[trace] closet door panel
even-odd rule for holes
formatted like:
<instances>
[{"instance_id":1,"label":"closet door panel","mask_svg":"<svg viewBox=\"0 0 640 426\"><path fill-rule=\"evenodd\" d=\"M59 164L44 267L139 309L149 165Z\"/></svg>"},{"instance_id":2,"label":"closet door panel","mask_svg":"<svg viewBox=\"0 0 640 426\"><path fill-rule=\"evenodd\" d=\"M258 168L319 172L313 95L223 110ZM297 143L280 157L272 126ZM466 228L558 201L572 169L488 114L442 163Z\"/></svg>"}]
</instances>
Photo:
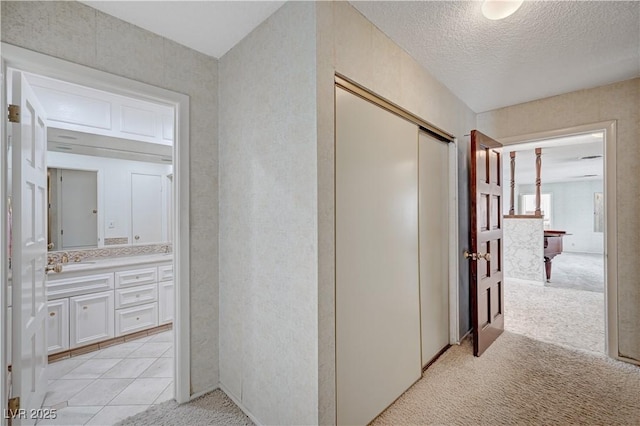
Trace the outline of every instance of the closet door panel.
<instances>
[{"instance_id":1,"label":"closet door panel","mask_svg":"<svg viewBox=\"0 0 640 426\"><path fill-rule=\"evenodd\" d=\"M421 377L418 257L418 126L341 89L336 87L336 327L337 419L339 424L367 424Z\"/></svg>"},{"instance_id":2,"label":"closet door panel","mask_svg":"<svg viewBox=\"0 0 640 426\"><path fill-rule=\"evenodd\" d=\"M420 284L422 335L422 362L424 366L449 344L449 227L449 167L448 144L421 132L419 136L419 218L420 240Z\"/></svg>"}]
</instances>

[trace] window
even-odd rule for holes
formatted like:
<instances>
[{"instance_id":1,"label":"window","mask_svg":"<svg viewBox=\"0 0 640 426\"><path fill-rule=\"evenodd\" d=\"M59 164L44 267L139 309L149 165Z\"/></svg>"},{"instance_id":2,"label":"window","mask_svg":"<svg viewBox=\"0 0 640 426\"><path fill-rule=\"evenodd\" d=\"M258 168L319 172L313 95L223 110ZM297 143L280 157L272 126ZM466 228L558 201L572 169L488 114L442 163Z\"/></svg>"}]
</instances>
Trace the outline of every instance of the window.
<instances>
[{"instance_id":1,"label":"window","mask_svg":"<svg viewBox=\"0 0 640 426\"><path fill-rule=\"evenodd\" d=\"M541 209L543 217L543 221L544 229L551 229L551 194L541 194ZM536 198L535 194L525 194L521 196L521 210L522 214L527 215L534 215L536 206Z\"/></svg>"}]
</instances>

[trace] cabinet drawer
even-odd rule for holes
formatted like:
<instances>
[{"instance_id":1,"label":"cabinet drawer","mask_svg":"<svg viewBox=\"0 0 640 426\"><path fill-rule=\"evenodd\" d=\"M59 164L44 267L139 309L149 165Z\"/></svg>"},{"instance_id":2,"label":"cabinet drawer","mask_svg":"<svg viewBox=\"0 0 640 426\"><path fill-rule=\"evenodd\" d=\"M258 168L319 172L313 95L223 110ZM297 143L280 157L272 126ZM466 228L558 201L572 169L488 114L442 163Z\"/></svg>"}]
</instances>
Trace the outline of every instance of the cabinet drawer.
<instances>
[{"instance_id":1,"label":"cabinet drawer","mask_svg":"<svg viewBox=\"0 0 640 426\"><path fill-rule=\"evenodd\" d=\"M79 277L56 279L52 280L48 278L47 285L47 296L48 300L52 300L84 294L110 290L114 288L114 277L113 273L105 273L103 274L84 275Z\"/></svg>"},{"instance_id":2,"label":"cabinet drawer","mask_svg":"<svg viewBox=\"0 0 640 426\"><path fill-rule=\"evenodd\" d=\"M155 302L157 299L157 288L156 284L151 284L140 286L116 290L116 309L124 308L151 302Z\"/></svg>"},{"instance_id":3,"label":"cabinet drawer","mask_svg":"<svg viewBox=\"0 0 640 426\"><path fill-rule=\"evenodd\" d=\"M138 285L149 284L157 282L157 267L152 267L150 268L146 268L116 272L115 275L115 282L116 288L128 287Z\"/></svg>"},{"instance_id":4,"label":"cabinet drawer","mask_svg":"<svg viewBox=\"0 0 640 426\"><path fill-rule=\"evenodd\" d=\"M122 309L116 311L116 336L127 334L157 326L158 319L157 308L157 303L151 303L130 308Z\"/></svg>"},{"instance_id":5,"label":"cabinet drawer","mask_svg":"<svg viewBox=\"0 0 640 426\"><path fill-rule=\"evenodd\" d=\"M158 280L161 281L168 281L173 280L173 264L169 264L171 265L163 265L158 267L158 273L159 277Z\"/></svg>"}]
</instances>

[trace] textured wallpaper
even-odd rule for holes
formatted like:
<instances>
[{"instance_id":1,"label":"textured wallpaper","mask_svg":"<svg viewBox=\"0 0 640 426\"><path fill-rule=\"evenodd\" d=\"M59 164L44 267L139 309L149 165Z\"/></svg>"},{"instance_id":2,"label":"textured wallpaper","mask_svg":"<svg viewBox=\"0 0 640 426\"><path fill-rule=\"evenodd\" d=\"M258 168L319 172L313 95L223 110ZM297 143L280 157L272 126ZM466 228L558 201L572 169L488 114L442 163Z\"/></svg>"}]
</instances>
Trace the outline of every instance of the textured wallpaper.
<instances>
[{"instance_id":1,"label":"textured wallpaper","mask_svg":"<svg viewBox=\"0 0 640 426\"><path fill-rule=\"evenodd\" d=\"M220 299L220 378L223 388L262 424L317 424L318 399L317 243L315 59L315 7L313 2L288 2L220 59Z\"/></svg>"},{"instance_id":2,"label":"textured wallpaper","mask_svg":"<svg viewBox=\"0 0 640 426\"><path fill-rule=\"evenodd\" d=\"M544 264L543 248L544 238L543 219L504 218L503 221L504 254L503 252L504 266L504 278L514 278L533 281L543 284Z\"/></svg>"}]
</instances>

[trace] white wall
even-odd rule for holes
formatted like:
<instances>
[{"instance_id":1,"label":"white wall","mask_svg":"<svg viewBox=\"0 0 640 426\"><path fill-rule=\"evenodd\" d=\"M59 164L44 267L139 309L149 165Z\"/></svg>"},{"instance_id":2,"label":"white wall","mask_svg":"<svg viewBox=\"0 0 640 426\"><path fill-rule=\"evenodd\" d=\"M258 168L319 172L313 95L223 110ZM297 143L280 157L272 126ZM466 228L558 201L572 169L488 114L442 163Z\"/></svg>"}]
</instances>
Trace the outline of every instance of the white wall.
<instances>
[{"instance_id":1,"label":"white wall","mask_svg":"<svg viewBox=\"0 0 640 426\"><path fill-rule=\"evenodd\" d=\"M61 152L49 151L47 155L48 167L55 168L98 171L98 224L100 240L99 247L104 246L104 238L112 238L127 237L129 244L133 243L131 225L131 173L137 173L162 176L163 205L167 205L167 181L166 176L172 172L172 166L160 164L66 153ZM162 215L163 231L163 240L167 241L167 207L157 214ZM113 222L114 228L109 227L109 222Z\"/></svg>"},{"instance_id":2,"label":"white wall","mask_svg":"<svg viewBox=\"0 0 640 426\"><path fill-rule=\"evenodd\" d=\"M1 40L7 43L152 85L189 95L189 118L190 151L189 168L190 206L190 253L191 377L191 392L198 393L218 387L218 232L217 89L218 64L215 59L75 1L28 2L16 1L1 1Z\"/></svg>"},{"instance_id":3,"label":"white wall","mask_svg":"<svg viewBox=\"0 0 640 426\"><path fill-rule=\"evenodd\" d=\"M316 424L318 408L317 243L315 73L315 5L311 2L292 2L286 4L220 59L219 77L220 99L220 236L220 383L261 424Z\"/></svg>"},{"instance_id":4,"label":"white wall","mask_svg":"<svg viewBox=\"0 0 640 426\"><path fill-rule=\"evenodd\" d=\"M600 232L594 232L594 193L603 193L603 181L598 179L593 181L552 183L542 185L541 192L551 194L551 228L555 230L562 230L572 234L563 237L563 250L569 252L575 252L604 254L604 234ZM518 185L521 194L534 194L536 188L532 185Z\"/></svg>"}]
</instances>

